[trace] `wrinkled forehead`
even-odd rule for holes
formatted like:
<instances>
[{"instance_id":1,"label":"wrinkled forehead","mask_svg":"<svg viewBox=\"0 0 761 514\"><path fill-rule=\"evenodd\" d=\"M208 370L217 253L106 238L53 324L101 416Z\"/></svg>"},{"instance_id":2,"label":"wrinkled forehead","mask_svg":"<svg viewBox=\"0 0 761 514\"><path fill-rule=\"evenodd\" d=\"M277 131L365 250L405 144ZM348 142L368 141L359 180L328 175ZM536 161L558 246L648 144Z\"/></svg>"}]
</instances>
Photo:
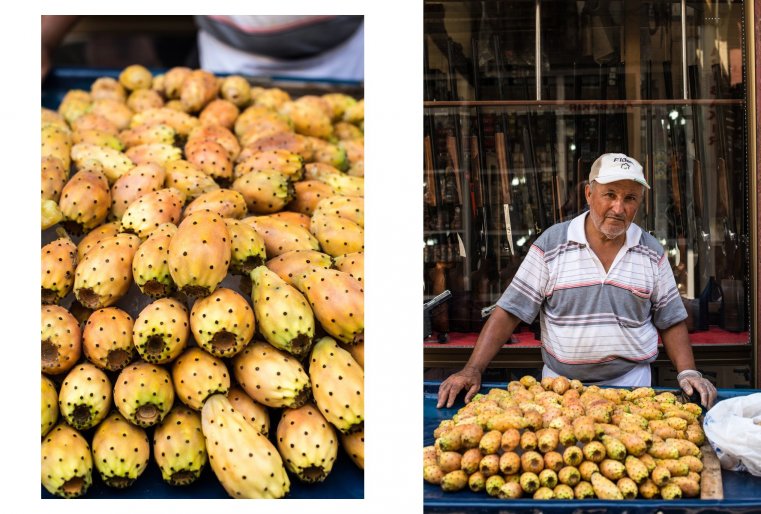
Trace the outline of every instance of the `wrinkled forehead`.
<instances>
[{"instance_id":1,"label":"wrinkled forehead","mask_svg":"<svg viewBox=\"0 0 761 514\"><path fill-rule=\"evenodd\" d=\"M593 184L598 192L603 191L612 191L619 194L636 194L640 197L644 192L644 186L636 181L630 180L620 180L605 184L594 181Z\"/></svg>"}]
</instances>

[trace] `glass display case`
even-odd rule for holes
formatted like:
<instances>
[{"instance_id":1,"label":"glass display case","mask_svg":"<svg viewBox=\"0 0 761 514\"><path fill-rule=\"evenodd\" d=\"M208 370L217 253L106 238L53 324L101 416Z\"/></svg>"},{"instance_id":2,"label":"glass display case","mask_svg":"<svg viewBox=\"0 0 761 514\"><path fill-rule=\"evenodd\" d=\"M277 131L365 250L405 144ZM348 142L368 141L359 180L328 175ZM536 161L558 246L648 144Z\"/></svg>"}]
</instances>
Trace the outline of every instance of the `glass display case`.
<instances>
[{"instance_id":1,"label":"glass display case","mask_svg":"<svg viewBox=\"0 0 761 514\"><path fill-rule=\"evenodd\" d=\"M736 363L750 364L751 282L750 244L755 244L749 190L745 49L744 45L745 5L736 1L629 1L490 0L484 1L426 1L424 35L424 295L427 300L448 289L451 299L432 311L429 341L450 342L454 334L478 333L489 311L509 283L533 241L552 224L573 218L587 209L583 191L592 162L603 152L623 152L640 160L650 187L634 221L662 242L689 316L687 322L693 344L735 345ZM538 325L518 330L538 340Z\"/></svg>"}]
</instances>

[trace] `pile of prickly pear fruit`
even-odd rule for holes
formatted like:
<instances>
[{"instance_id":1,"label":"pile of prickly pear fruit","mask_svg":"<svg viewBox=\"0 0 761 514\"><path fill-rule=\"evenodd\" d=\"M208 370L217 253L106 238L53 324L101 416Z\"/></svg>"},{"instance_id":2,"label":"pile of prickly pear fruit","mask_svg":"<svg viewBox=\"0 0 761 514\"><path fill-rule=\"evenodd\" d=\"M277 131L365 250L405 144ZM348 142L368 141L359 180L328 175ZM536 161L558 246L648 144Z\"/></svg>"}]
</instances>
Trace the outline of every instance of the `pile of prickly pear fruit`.
<instances>
[{"instance_id":1,"label":"pile of prickly pear fruit","mask_svg":"<svg viewBox=\"0 0 761 514\"><path fill-rule=\"evenodd\" d=\"M531 498L538 499L596 499L615 500L642 498L667 500L699 496L701 472L703 468L701 447L706 441L699 419L701 407L691 403L682 404L671 392L656 393L652 388L621 389L584 386L581 382L564 377L544 378L539 382L533 376L524 376L518 381L509 382L506 389L492 389L476 396L450 419L442 421L433 433L435 444L425 447L423 453L424 479L448 492L468 489L503 499Z\"/></svg>"},{"instance_id":2,"label":"pile of prickly pear fruit","mask_svg":"<svg viewBox=\"0 0 761 514\"><path fill-rule=\"evenodd\" d=\"M292 479L314 484L325 480L338 458L351 459L358 475L364 467L364 306L363 297L364 201L364 102L339 92L293 98L284 89L253 87L241 76L218 77L206 71L175 67L158 76L135 64L114 77L98 77L88 90L68 90L57 110L41 109L42 246L41 257L42 485L52 494L69 498L86 495L96 473L106 485L117 488L131 487L148 467L157 465L165 482L179 486L192 484L208 465L231 498L281 498L288 495Z\"/></svg>"}]
</instances>

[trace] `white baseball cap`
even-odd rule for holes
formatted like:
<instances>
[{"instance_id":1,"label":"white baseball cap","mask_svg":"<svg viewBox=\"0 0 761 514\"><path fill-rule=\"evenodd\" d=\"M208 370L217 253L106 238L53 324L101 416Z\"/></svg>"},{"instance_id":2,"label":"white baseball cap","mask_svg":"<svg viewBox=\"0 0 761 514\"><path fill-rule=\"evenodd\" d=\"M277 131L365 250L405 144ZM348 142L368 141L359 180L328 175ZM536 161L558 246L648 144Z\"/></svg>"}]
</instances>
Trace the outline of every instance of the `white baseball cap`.
<instances>
[{"instance_id":1,"label":"white baseball cap","mask_svg":"<svg viewBox=\"0 0 761 514\"><path fill-rule=\"evenodd\" d=\"M632 180L650 189L643 175L643 169L640 163L633 158L621 153L606 153L597 158L592 165L589 177L589 182L595 181L602 184L606 184L621 180Z\"/></svg>"}]
</instances>

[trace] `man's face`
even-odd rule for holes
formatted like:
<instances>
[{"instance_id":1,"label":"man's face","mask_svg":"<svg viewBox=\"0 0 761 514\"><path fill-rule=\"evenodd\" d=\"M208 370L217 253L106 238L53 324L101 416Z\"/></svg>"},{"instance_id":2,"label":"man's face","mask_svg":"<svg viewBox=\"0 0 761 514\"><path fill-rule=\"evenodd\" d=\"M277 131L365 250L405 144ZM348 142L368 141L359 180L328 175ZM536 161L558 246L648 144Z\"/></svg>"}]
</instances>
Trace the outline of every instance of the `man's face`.
<instances>
[{"instance_id":1,"label":"man's face","mask_svg":"<svg viewBox=\"0 0 761 514\"><path fill-rule=\"evenodd\" d=\"M585 195L590 208L590 218L595 229L609 239L614 239L625 233L634 218L643 198L643 186L631 180L622 180L606 184L602 184L594 182L586 186Z\"/></svg>"}]
</instances>

